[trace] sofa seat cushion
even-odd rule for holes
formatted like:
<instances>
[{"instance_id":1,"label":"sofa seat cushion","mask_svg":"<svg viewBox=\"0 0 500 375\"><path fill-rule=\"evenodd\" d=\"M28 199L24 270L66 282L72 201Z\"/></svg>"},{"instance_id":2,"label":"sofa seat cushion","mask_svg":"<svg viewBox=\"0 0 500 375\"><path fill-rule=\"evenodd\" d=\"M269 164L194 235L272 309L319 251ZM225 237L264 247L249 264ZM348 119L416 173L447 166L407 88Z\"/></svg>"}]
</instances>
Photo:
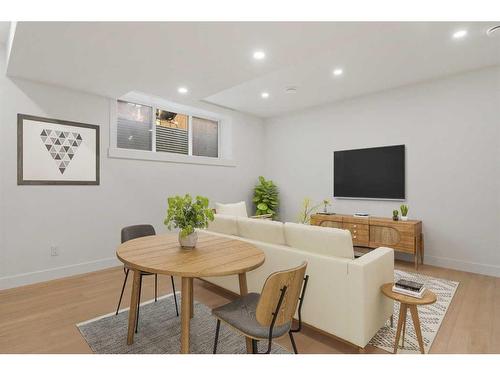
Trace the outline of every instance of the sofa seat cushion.
<instances>
[{"instance_id":1,"label":"sofa seat cushion","mask_svg":"<svg viewBox=\"0 0 500 375\"><path fill-rule=\"evenodd\" d=\"M255 338L267 339L269 334L269 327L260 325L256 318L256 311L260 296L258 293L250 293L243 297L241 297L234 301L220 307L216 308L212 311L213 315L234 327L240 331ZM273 338L282 336L288 332L291 327L291 323L287 323L279 326L275 326L273 330Z\"/></svg>"},{"instance_id":2,"label":"sofa seat cushion","mask_svg":"<svg viewBox=\"0 0 500 375\"><path fill-rule=\"evenodd\" d=\"M215 203L215 209L217 214L228 215L240 217L248 217L246 206L246 203L243 201L240 202L227 204L217 203L219 202Z\"/></svg>"},{"instance_id":3,"label":"sofa seat cushion","mask_svg":"<svg viewBox=\"0 0 500 375\"><path fill-rule=\"evenodd\" d=\"M238 235L242 237L268 243L281 245L285 245L285 240L283 223L274 221L240 217L237 218L238 228Z\"/></svg>"},{"instance_id":4,"label":"sofa seat cushion","mask_svg":"<svg viewBox=\"0 0 500 375\"><path fill-rule=\"evenodd\" d=\"M292 223L287 222L284 225L286 244L291 247L310 252L328 256L333 256L354 259L354 253L351 235L349 231L340 229Z\"/></svg>"},{"instance_id":5,"label":"sofa seat cushion","mask_svg":"<svg viewBox=\"0 0 500 375\"><path fill-rule=\"evenodd\" d=\"M237 236L238 235L237 216L224 215L220 214L215 214L213 221L208 224L207 230L218 233Z\"/></svg>"}]
</instances>

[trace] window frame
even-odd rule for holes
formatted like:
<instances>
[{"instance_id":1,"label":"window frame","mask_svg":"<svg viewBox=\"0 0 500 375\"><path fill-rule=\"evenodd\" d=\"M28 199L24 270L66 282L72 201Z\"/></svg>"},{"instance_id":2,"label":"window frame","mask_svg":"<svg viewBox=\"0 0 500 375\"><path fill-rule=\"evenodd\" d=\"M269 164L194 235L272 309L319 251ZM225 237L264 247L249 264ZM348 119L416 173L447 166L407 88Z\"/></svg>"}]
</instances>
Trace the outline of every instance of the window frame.
<instances>
[{"instance_id":1,"label":"window frame","mask_svg":"<svg viewBox=\"0 0 500 375\"><path fill-rule=\"evenodd\" d=\"M108 154L110 158L120 158L194 164L228 166L237 166L231 156L232 152L230 138L232 124L229 117L202 109L171 102L163 99L136 92L132 92L116 99L110 99L110 138ZM118 100L151 107L153 112L152 121L153 132L152 133L152 150L140 150L121 148L117 148L117 104ZM156 151L156 109L183 114L188 116L188 154L181 154L158 151ZM217 143L217 157L197 156L192 154L192 117L197 117L217 122L218 126Z\"/></svg>"}]
</instances>

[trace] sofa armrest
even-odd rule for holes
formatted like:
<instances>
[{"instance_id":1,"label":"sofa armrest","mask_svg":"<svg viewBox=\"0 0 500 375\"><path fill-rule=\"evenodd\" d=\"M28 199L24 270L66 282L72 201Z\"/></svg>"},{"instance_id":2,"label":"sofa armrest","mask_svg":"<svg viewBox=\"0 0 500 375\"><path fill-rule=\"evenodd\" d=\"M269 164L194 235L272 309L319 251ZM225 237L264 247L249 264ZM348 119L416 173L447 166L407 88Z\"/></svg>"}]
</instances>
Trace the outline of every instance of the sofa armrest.
<instances>
[{"instance_id":1,"label":"sofa armrest","mask_svg":"<svg viewBox=\"0 0 500 375\"><path fill-rule=\"evenodd\" d=\"M394 252L392 248L380 247L350 262L348 266L348 275L352 306L351 305L352 316L355 321L364 327L360 331L359 346L364 347L381 327L382 327L393 312L393 301L383 296L380 290L381 285L394 281Z\"/></svg>"}]
</instances>

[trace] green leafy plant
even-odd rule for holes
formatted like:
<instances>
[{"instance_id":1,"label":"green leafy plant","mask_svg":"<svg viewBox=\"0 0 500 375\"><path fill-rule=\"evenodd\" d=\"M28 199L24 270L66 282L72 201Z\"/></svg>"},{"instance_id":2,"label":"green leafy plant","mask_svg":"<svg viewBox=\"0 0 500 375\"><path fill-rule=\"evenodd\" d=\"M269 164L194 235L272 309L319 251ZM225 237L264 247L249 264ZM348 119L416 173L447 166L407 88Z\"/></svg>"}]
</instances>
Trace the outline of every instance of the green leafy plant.
<instances>
[{"instance_id":1,"label":"green leafy plant","mask_svg":"<svg viewBox=\"0 0 500 375\"><path fill-rule=\"evenodd\" d=\"M403 216L407 216L409 209L409 207L407 205L403 204L400 207L401 215Z\"/></svg>"},{"instance_id":2,"label":"green leafy plant","mask_svg":"<svg viewBox=\"0 0 500 375\"><path fill-rule=\"evenodd\" d=\"M181 237L185 237L194 232L195 228L205 228L208 226L209 222L214 220L214 215L212 209L209 208L209 201L207 197L198 196L193 200L189 194L187 194L183 197L179 196L169 197L167 215L164 221L164 223L170 231L173 228L180 228Z\"/></svg>"},{"instance_id":3,"label":"green leafy plant","mask_svg":"<svg viewBox=\"0 0 500 375\"><path fill-rule=\"evenodd\" d=\"M272 180L266 180L263 176L259 176L259 184L256 185L254 189L254 194L253 201L256 207L256 215L271 214L274 219L276 217L279 205L279 193L277 187Z\"/></svg>"},{"instance_id":4,"label":"green leafy plant","mask_svg":"<svg viewBox=\"0 0 500 375\"><path fill-rule=\"evenodd\" d=\"M398 217L399 213L397 209L394 209L393 212L393 220L396 220L394 221L398 220Z\"/></svg>"}]
</instances>

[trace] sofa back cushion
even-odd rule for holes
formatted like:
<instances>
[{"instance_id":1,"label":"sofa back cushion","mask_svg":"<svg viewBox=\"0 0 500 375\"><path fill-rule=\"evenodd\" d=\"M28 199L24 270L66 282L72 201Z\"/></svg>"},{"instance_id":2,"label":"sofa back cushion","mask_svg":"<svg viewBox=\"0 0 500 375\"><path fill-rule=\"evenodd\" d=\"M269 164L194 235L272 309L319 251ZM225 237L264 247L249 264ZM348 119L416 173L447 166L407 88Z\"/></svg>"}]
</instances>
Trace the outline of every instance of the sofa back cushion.
<instances>
[{"instance_id":1,"label":"sofa back cushion","mask_svg":"<svg viewBox=\"0 0 500 375\"><path fill-rule=\"evenodd\" d=\"M274 221L239 217L237 219L239 236L242 237L259 241L264 242L281 245L285 245L284 227L283 223Z\"/></svg>"},{"instance_id":2,"label":"sofa back cushion","mask_svg":"<svg viewBox=\"0 0 500 375\"><path fill-rule=\"evenodd\" d=\"M287 222L284 225L286 244L291 247L310 252L328 256L333 256L354 259L354 253L351 235L349 231L340 229L292 223Z\"/></svg>"},{"instance_id":3,"label":"sofa back cushion","mask_svg":"<svg viewBox=\"0 0 500 375\"><path fill-rule=\"evenodd\" d=\"M224 215L220 214L214 214L214 221L210 222L208 226L207 230L223 234L232 235L238 236L237 216Z\"/></svg>"},{"instance_id":4,"label":"sofa back cushion","mask_svg":"<svg viewBox=\"0 0 500 375\"><path fill-rule=\"evenodd\" d=\"M246 202L242 201L241 202L225 204L220 203L216 202L215 205L215 209L217 214L228 215L242 217L248 217L246 206Z\"/></svg>"}]
</instances>

